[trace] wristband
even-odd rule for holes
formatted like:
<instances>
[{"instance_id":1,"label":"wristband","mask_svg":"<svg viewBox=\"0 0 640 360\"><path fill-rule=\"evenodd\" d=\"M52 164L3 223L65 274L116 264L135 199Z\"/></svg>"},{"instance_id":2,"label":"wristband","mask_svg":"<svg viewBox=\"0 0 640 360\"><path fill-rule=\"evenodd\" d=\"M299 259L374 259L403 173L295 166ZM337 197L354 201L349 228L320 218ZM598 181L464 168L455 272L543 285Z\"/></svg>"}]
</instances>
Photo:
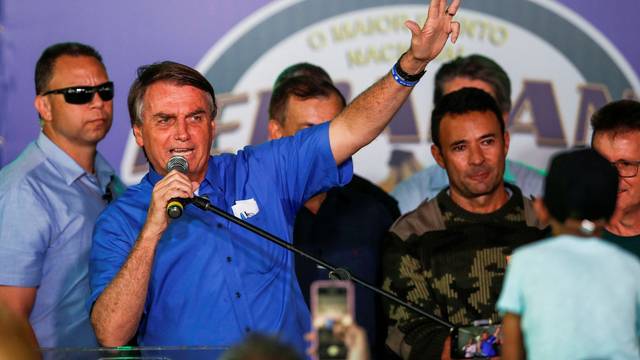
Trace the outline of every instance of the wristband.
<instances>
[{"instance_id":1,"label":"wristband","mask_svg":"<svg viewBox=\"0 0 640 360\"><path fill-rule=\"evenodd\" d=\"M400 63L400 58L394 65L391 70L392 76L396 82L403 86L412 87L416 85L425 73L425 70L417 74L412 75L408 74L401 68Z\"/></svg>"}]
</instances>

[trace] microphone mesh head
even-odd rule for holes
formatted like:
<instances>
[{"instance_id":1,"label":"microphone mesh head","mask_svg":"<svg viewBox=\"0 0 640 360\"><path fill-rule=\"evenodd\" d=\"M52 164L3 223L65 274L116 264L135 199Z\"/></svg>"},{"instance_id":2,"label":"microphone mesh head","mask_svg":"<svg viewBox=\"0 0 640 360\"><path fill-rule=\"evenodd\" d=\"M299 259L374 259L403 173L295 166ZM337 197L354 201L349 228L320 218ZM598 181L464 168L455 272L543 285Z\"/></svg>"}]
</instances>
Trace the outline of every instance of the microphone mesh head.
<instances>
[{"instance_id":1,"label":"microphone mesh head","mask_svg":"<svg viewBox=\"0 0 640 360\"><path fill-rule=\"evenodd\" d=\"M180 156L173 156L168 162L166 166L167 173L175 169L182 173L187 173L188 171L188 165L187 161L184 157Z\"/></svg>"}]
</instances>

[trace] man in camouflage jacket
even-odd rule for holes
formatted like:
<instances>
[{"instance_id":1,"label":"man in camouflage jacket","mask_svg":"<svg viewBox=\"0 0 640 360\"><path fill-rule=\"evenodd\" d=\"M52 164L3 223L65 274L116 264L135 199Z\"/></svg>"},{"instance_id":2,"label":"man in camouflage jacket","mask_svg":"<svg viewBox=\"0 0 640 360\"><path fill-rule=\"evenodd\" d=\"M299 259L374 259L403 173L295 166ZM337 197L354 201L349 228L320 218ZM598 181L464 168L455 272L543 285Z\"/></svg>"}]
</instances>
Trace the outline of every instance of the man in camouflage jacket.
<instances>
[{"instance_id":1,"label":"man in camouflage jacket","mask_svg":"<svg viewBox=\"0 0 640 360\"><path fill-rule=\"evenodd\" d=\"M495 307L501 288L508 257L516 246L542 238L545 234L535 216L530 199L523 197L519 188L503 181L504 166L509 143L509 135L505 130L501 113L493 98L482 90L466 88L447 95L437 104L432 114L431 130L433 142L431 151L437 163L447 170L451 186L441 191L436 198L425 201L415 210L404 215L392 226L385 245L383 268L385 289L417 305L425 311L457 326L469 325L476 320L490 319L495 322L499 321ZM448 358L450 349L449 329L402 306L389 303L387 307L390 323L386 345L402 359L433 359Z\"/></svg>"}]
</instances>

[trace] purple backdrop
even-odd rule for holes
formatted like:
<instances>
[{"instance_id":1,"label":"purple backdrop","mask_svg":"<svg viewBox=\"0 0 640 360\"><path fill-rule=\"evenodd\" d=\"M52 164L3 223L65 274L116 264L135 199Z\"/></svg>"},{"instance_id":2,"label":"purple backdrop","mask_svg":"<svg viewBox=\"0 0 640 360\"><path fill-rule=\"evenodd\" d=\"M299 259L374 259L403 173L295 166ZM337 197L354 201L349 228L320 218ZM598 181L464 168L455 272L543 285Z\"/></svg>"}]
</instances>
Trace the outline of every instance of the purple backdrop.
<instances>
[{"instance_id":1,"label":"purple backdrop","mask_svg":"<svg viewBox=\"0 0 640 360\"><path fill-rule=\"evenodd\" d=\"M126 107L126 94L138 65L168 59L195 66L209 48L238 22L269 2L265 0L244 0L132 1L86 2L67 0L34 3L15 0L0 0L0 98L0 167L13 160L27 144L38 135L37 115L32 104L34 96L33 74L35 62L43 49L52 43L64 41L79 41L93 45L102 53L110 75L116 84L116 96L114 104L114 123L111 131L99 148L118 170L130 128ZM638 26L636 17L640 10L640 2L636 0L622 0L606 5L600 0L560 0L563 4L582 16L606 36L628 60L636 74L640 73L640 44L637 40Z\"/></svg>"}]
</instances>

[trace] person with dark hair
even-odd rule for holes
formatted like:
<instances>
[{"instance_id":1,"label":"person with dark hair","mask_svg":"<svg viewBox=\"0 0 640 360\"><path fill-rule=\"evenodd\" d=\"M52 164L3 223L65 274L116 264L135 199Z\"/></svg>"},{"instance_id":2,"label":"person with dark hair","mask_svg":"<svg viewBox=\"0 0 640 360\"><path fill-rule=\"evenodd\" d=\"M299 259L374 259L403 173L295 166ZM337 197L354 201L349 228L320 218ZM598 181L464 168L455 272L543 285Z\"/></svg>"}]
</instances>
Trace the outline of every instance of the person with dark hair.
<instances>
[{"instance_id":1,"label":"person with dark hair","mask_svg":"<svg viewBox=\"0 0 640 360\"><path fill-rule=\"evenodd\" d=\"M290 78L301 76L309 76L315 79L322 80L330 83L334 83L332 79L325 69L317 65L305 62L294 64L288 67L279 74L274 83L273 88L274 89L278 88L282 82Z\"/></svg>"},{"instance_id":2,"label":"person with dark hair","mask_svg":"<svg viewBox=\"0 0 640 360\"><path fill-rule=\"evenodd\" d=\"M292 135L302 129L325 122L334 118L346 107L346 101L344 97L332 82L306 75L287 78L274 88L269 105L269 119L268 128L270 140ZM309 119L309 114L303 113L298 116L291 116L290 113L311 112L316 109L325 110L319 114L313 113L314 119ZM312 106L320 104L324 106ZM299 106L300 102L303 106Z\"/></svg>"},{"instance_id":3,"label":"person with dark hair","mask_svg":"<svg viewBox=\"0 0 640 360\"><path fill-rule=\"evenodd\" d=\"M441 66L436 75L433 99L433 103L437 104L444 95L466 87L478 88L493 96L496 101L506 125L508 124L509 116L511 109L511 86L509 77L503 69L494 61L482 55L474 54L464 57L459 57ZM420 171L395 186L391 194L398 200L400 209L403 214L415 209L420 203L436 196L439 191L448 186L449 182L446 172L443 168L435 164ZM504 180L519 187L525 196L541 196L544 178L543 173L523 163L507 159L505 165Z\"/></svg>"},{"instance_id":4,"label":"person with dark hair","mask_svg":"<svg viewBox=\"0 0 640 360\"><path fill-rule=\"evenodd\" d=\"M241 343L226 351L220 356L219 360L302 360L302 357L297 353L295 349L279 341L277 338L261 334L251 334Z\"/></svg>"},{"instance_id":5,"label":"person with dark hair","mask_svg":"<svg viewBox=\"0 0 640 360\"><path fill-rule=\"evenodd\" d=\"M591 120L593 131L591 144L593 148L610 161L617 168L619 175L619 189L616 206L616 210L603 231L602 237L628 250L640 257L640 178L638 170L640 166L640 102L631 100L619 100L606 105L595 113Z\"/></svg>"},{"instance_id":6,"label":"person with dark hair","mask_svg":"<svg viewBox=\"0 0 640 360\"><path fill-rule=\"evenodd\" d=\"M353 174L352 180L343 187L337 187L315 195L304 203L296 215L293 230L294 245L330 263L347 269L353 274L375 285L381 281L381 243L388 229L400 214L395 200L380 188L363 178ZM295 135L300 130L327 122L336 117L345 108L345 101L337 88L324 77L314 77L306 75L293 76L281 81L274 89L270 104L269 140ZM380 354L384 349L382 339L386 331L381 303L378 295L363 287L356 287L356 319L367 330L373 347L372 354ZM310 305L309 289L313 280L328 279L328 270L317 267L315 263L300 257L295 262L296 274L307 305ZM287 76L280 74L279 79Z\"/></svg>"},{"instance_id":7,"label":"person with dark hair","mask_svg":"<svg viewBox=\"0 0 640 360\"><path fill-rule=\"evenodd\" d=\"M88 266L92 232L95 221L111 197L122 191L124 187L115 175L115 171L97 151L97 144L105 137L111 126L114 89L99 53L90 46L78 43L59 43L46 48L36 64L35 77L36 94L34 104L39 116L42 130L37 139L24 150L19 157L0 171L0 264L0 299L21 318L30 322L32 333L40 347L89 347L98 345L84 304L89 290Z\"/></svg>"},{"instance_id":8,"label":"person with dark hair","mask_svg":"<svg viewBox=\"0 0 640 360\"><path fill-rule=\"evenodd\" d=\"M553 237L517 249L511 259L497 307L504 316L502 359L636 359L640 358L638 343L640 316L640 261L632 255L599 238L615 211L618 192L618 174L609 161L590 148L559 153L552 158L542 199L536 199L535 209L541 221L550 221Z\"/></svg>"},{"instance_id":9,"label":"person with dark hair","mask_svg":"<svg viewBox=\"0 0 640 360\"><path fill-rule=\"evenodd\" d=\"M99 341L106 346L124 345L136 334L139 345L200 345L223 346L234 344L251 332L275 334L302 353L306 347L303 336L310 323L310 316L294 274L292 253L220 217L192 206L186 206L181 217L170 220L167 209L178 198L206 197L213 205L291 243L293 218L306 201L314 195L348 182L352 172L351 156L379 135L408 96L428 63L438 55L451 35L455 41L460 27L452 20L460 1L454 0L447 9L445 0L431 1L428 17L422 30L413 20L406 22L412 33L411 46L389 73L358 97L331 122L304 129L292 136L245 148L236 154L209 155L215 132L215 98L212 87L200 73L186 66L170 62L158 63L142 68L130 89L129 108L136 143L144 149L150 164L150 172L102 213L96 224L91 253L91 319ZM178 155L188 164L179 171L166 165Z\"/></svg>"},{"instance_id":10,"label":"person with dark hair","mask_svg":"<svg viewBox=\"0 0 640 360\"><path fill-rule=\"evenodd\" d=\"M530 199L524 197L517 186L504 182L503 175L509 140L502 118L502 113L492 96L477 88L464 88L444 96L433 110L431 123L433 140L431 151L438 165L445 169L451 184L434 198L419 205L417 209L400 217L391 228L383 252L384 287L389 291L448 322L458 326L470 326L474 321L490 319L497 323L498 317L495 307L508 257L515 247L543 237L542 225L535 216ZM388 303L388 314L391 325L386 342L390 349L403 359L421 359L448 358L450 345L449 329L396 304Z\"/></svg>"}]
</instances>

